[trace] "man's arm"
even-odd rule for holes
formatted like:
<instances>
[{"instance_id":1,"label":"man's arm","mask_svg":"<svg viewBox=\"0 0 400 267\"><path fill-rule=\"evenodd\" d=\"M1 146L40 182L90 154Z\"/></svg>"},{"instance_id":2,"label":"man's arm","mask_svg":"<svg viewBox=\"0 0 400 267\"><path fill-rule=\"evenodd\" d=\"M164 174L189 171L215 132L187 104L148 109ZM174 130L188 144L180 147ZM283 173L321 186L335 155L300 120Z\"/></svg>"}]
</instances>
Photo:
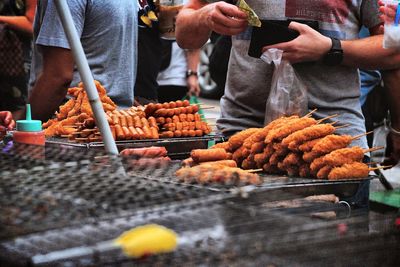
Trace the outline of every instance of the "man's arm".
<instances>
[{"instance_id":1,"label":"man's arm","mask_svg":"<svg viewBox=\"0 0 400 267\"><path fill-rule=\"evenodd\" d=\"M188 50L185 50L185 55L187 63L188 70L194 71L197 72L199 61L200 53L200 49L192 49ZM187 77L188 91L189 94L199 96L200 90L199 84L198 81L198 76L196 75L191 75Z\"/></svg>"},{"instance_id":2,"label":"man's arm","mask_svg":"<svg viewBox=\"0 0 400 267\"><path fill-rule=\"evenodd\" d=\"M344 55L342 64L348 66L366 69L395 69L400 67L400 52L393 49L384 49L382 45L383 41L383 35L379 34L371 37L355 40L351 40L341 41L341 43ZM300 36L289 42L282 43L264 47L263 52L270 48L276 48L284 51L283 58L290 61L292 63L315 61L321 60L330 49L332 44L331 39L323 35L306 25L294 22L290 23L289 28L296 30L300 33Z\"/></svg>"},{"instance_id":3,"label":"man's arm","mask_svg":"<svg viewBox=\"0 0 400 267\"><path fill-rule=\"evenodd\" d=\"M29 97L29 102L32 107L32 118L44 121L50 118L61 104L67 93L67 89L71 82L73 77L74 60L71 51L67 49L55 47L41 46L40 47L43 53L43 69L36 82Z\"/></svg>"},{"instance_id":4,"label":"man's arm","mask_svg":"<svg viewBox=\"0 0 400 267\"><path fill-rule=\"evenodd\" d=\"M0 23L4 23L12 29L20 31L22 31L31 35L33 31L32 26L35 14L37 0L29 0L24 2L26 2L26 10L24 16L0 16Z\"/></svg>"},{"instance_id":5,"label":"man's arm","mask_svg":"<svg viewBox=\"0 0 400 267\"><path fill-rule=\"evenodd\" d=\"M12 130L15 126L15 121L13 120L12 113L9 111L0 111L0 126L4 126L5 127L9 130Z\"/></svg>"},{"instance_id":6,"label":"man's arm","mask_svg":"<svg viewBox=\"0 0 400 267\"><path fill-rule=\"evenodd\" d=\"M225 2L219 2L208 4L204 1L200 0L190 0L188 4L179 12L176 22L176 38L180 47L190 49L194 49L201 48L207 41L212 31L225 35L234 35L244 31L247 26L247 15L236 6Z\"/></svg>"}]
</instances>

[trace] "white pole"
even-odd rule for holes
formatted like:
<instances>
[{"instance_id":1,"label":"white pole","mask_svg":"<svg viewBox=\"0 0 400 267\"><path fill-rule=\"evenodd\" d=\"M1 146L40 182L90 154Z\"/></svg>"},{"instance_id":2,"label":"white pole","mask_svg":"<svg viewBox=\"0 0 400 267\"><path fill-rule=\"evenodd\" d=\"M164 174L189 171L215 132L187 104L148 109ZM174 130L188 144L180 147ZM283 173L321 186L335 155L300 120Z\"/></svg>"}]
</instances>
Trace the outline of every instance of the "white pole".
<instances>
[{"instance_id":1,"label":"white pole","mask_svg":"<svg viewBox=\"0 0 400 267\"><path fill-rule=\"evenodd\" d=\"M73 54L74 58L76 64L88 96L91 107L93 111L96 122L102 136L106 151L111 154L118 155L118 150L114 140L101 103L98 92L94 83L94 80L91 72L82 46L73 21L69 8L65 0L55 0L56 8L59 15Z\"/></svg>"}]
</instances>

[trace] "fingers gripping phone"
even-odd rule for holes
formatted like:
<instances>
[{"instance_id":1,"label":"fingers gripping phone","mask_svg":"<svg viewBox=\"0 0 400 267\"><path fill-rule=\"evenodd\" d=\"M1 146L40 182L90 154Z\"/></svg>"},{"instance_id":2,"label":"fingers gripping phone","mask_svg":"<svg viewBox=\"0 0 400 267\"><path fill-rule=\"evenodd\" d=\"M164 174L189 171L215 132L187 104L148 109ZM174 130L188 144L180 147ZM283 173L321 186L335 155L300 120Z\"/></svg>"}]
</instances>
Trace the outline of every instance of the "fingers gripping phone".
<instances>
[{"instance_id":1,"label":"fingers gripping phone","mask_svg":"<svg viewBox=\"0 0 400 267\"><path fill-rule=\"evenodd\" d=\"M260 58L262 54L262 48L265 46L271 45L279 43L291 41L299 36L299 33L295 30L288 28L289 24L293 21L305 24L318 31L319 30L319 26L317 21L293 20L261 20L263 26L259 27L253 27L251 39L248 54L250 57Z\"/></svg>"}]
</instances>

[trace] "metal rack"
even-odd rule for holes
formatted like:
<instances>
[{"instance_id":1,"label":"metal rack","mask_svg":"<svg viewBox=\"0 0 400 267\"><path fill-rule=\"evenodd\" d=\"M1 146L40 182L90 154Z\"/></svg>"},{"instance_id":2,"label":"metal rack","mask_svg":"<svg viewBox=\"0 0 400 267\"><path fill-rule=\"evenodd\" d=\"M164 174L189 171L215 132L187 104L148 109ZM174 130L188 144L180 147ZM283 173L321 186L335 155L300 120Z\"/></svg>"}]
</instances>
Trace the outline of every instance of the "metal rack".
<instances>
[{"instance_id":1,"label":"metal rack","mask_svg":"<svg viewBox=\"0 0 400 267\"><path fill-rule=\"evenodd\" d=\"M181 162L173 161L169 164L141 166L129 165L129 160L123 163L129 175L120 170L120 165L109 156L89 149L70 152L61 147L46 148L51 157L41 158L29 157L22 157L17 154L0 154L0 265L9 266L115 266L147 265L194 266L200 265L221 266L255 266L259 265L310 266L353 266L358 265L373 266L379 262L390 266L399 263L397 255L400 239L399 231L394 224L377 232L369 233L367 215L350 212L346 205L321 202L310 202L302 199L301 186L304 181L300 180L296 190L284 190L288 185L281 184L268 187L265 183L259 187L250 186L234 187L207 185L181 184L173 175ZM155 222L174 230L179 235L181 242L179 248L173 253L140 259L130 259L124 256L120 250L102 251L98 245L105 241L115 238L123 232L134 227ZM53 256L70 249L78 251L79 256L63 258ZM314 214L323 212L334 214L331 220L315 218ZM278 205L281 200L289 201L289 206ZM389 217L384 219L393 222L395 218Z\"/></svg>"}]
</instances>

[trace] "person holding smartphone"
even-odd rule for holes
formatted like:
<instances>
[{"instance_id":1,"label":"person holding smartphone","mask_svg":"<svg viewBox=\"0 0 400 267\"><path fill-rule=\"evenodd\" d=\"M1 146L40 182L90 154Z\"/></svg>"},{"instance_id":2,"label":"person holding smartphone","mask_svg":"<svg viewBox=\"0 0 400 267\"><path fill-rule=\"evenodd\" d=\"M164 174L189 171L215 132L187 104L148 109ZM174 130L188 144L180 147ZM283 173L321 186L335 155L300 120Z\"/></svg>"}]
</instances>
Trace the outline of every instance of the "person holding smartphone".
<instances>
[{"instance_id":1,"label":"person holding smartphone","mask_svg":"<svg viewBox=\"0 0 400 267\"><path fill-rule=\"evenodd\" d=\"M334 114L340 114L338 120L351 125L340 129L335 133L342 134L356 135L365 133L364 121L359 100L360 92L360 82L358 68L374 69L383 68L391 69L400 67L400 52L382 49L382 35L378 33L381 24L378 5L376 1L363 0L353 1L336 1L322 0L318 1L290 0L247 0L248 4L255 12L261 20L308 20L317 21L319 25L319 32L302 23L290 22L289 28L298 32L300 36L290 41L263 47L263 52L273 47L282 50L284 59L292 63L300 78L308 88L308 97L309 109L318 109L312 116L322 118ZM224 2L213 2L197 0L191 0L178 15L176 32L178 44L184 48L199 48L208 40L211 31L226 35L232 35L232 47L224 95L221 100L221 115L217 122L218 129L227 136L244 129L254 127L263 127L266 103L269 93L274 68L259 59L248 56L248 49L250 42L252 28L247 25L247 14L234 5ZM378 35L358 40L359 29L363 24L371 33ZM367 148L365 136L351 144ZM356 202L367 202L369 197L363 193L363 199Z\"/></svg>"}]
</instances>

